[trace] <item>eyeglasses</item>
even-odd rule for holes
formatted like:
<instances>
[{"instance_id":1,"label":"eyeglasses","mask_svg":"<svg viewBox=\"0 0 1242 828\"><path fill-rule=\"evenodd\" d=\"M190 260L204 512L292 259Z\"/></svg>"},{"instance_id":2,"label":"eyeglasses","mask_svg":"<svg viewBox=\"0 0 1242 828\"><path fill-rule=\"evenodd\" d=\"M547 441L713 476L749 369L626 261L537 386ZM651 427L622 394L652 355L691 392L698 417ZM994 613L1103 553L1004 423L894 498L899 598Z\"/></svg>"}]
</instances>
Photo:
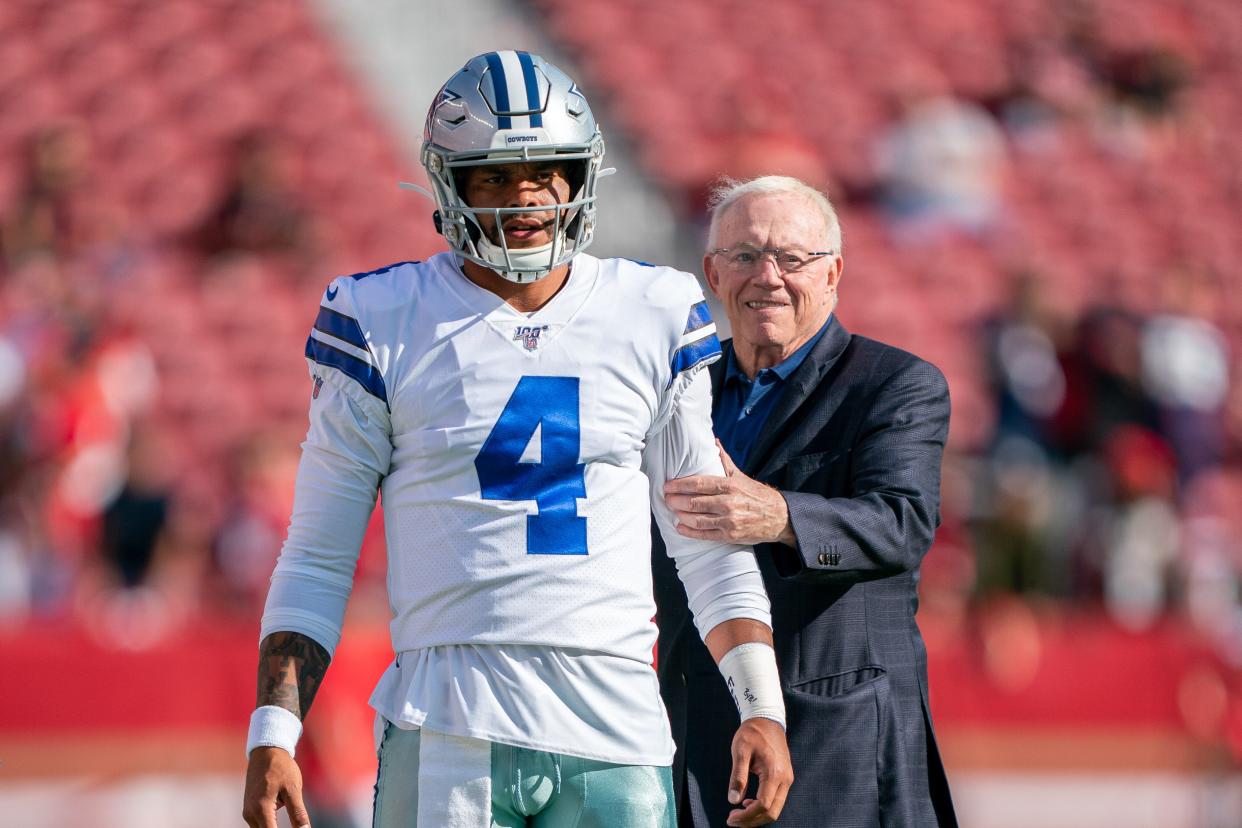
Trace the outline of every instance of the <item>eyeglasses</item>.
<instances>
[{"instance_id":1,"label":"eyeglasses","mask_svg":"<svg viewBox=\"0 0 1242 828\"><path fill-rule=\"evenodd\" d=\"M728 267L735 272L749 272L758 268L764 256L770 255L780 271L785 274L797 272L803 269L819 258L832 255L834 250L805 252L796 250L777 248L759 248L749 245L740 245L732 248L719 248L709 251L710 255L724 256Z\"/></svg>"}]
</instances>

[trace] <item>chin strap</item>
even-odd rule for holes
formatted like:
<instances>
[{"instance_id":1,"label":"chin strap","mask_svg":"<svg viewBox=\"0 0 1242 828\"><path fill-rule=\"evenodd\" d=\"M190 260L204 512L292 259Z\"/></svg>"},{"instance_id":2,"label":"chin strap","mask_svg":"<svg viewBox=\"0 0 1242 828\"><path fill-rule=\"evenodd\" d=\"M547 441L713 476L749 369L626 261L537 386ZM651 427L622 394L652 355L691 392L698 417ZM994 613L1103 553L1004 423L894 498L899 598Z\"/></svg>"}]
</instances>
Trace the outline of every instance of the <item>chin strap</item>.
<instances>
[{"instance_id":1,"label":"chin strap","mask_svg":"<svg viewBox=\"0 0 1242 828\"><path fill-rule=\"evenodd\" d=\"M551 256L553 241L536 247L507 250L508 259L506 263L506 251L485 237L481 237L474 243L479 255L486 260L504 277L517 282L536 281L551 272Z\"/></svg>"}]
</instances>

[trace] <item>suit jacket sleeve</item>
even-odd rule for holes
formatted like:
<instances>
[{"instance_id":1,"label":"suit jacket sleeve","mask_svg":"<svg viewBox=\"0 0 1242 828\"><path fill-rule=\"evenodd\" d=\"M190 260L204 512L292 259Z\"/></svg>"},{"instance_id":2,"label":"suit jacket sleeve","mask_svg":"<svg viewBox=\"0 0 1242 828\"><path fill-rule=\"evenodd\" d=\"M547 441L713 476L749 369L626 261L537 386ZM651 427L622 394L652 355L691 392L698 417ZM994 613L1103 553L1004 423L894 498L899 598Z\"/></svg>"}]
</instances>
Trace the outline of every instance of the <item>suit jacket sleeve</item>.
<instances>
[{"instance_id":1,"label":"suit jacket sleeve","mask_svg":"<svg viewBox=\"0 0 1242 828\"><path fill-rule=\"evenodd\" d=\"M881 383L869 401L848 456L837 456L833 461L850 463L849 496L832 498L816 492L783 491L798 544L797 549L781 544L762 545L772 556L778 573L784 577L813 582L842 584L887 577L916 568L930 547L939 519L940 466L948 429L950 406L947 384L939 370L923 360L908 362Z\"/></svg>"}]
</instances>

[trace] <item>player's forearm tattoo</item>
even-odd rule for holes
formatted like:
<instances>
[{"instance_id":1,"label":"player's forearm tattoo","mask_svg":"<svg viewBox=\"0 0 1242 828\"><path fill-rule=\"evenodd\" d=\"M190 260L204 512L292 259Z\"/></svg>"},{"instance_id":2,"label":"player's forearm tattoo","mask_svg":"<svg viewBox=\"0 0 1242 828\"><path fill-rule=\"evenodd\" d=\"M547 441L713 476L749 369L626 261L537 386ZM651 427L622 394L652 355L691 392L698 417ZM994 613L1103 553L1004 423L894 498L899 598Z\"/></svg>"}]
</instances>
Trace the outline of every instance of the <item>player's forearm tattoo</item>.
<instances>
[{"instance_id":1,"label":"player's forearm tattoo","mask_svg":"<svg viewBox=\"0 0 1242 828\"><path fill-rule=\"evenodd\" d=\"M261 644L258 670L256 706L273 705L284 708L304 719L326 672L331 657L322 646L302 634L291 632L276 632L266 637Z\"/></svg>"}]
</instances>

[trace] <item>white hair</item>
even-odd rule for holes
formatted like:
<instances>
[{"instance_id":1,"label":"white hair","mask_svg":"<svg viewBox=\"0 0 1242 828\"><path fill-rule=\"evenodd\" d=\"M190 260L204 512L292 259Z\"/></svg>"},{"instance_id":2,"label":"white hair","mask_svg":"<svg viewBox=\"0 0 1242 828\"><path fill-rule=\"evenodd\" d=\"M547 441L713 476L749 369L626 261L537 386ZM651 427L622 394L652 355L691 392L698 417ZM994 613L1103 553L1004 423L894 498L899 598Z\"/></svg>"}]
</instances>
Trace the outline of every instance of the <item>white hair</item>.
<instances>
[{"instance_id":1,"label":"white hair","mask_svg":"<svg viewBox=\"0 0 1242 828\"><path fill-rule=\"evenodd\" d=\"M804 197L818 208L822 215L826 233L825 240L827 248L839 256L842 252L843 243L840 225L835 209L826 194L798 179L790 176L767 175L744 181L740 181L726 177L719 180L710 193L707 204L710 216L710 223L708 235L708 248L715 248L719 221L723 214L741 198L752 195L790 194Z\"/></svg>"}]
</instances>

